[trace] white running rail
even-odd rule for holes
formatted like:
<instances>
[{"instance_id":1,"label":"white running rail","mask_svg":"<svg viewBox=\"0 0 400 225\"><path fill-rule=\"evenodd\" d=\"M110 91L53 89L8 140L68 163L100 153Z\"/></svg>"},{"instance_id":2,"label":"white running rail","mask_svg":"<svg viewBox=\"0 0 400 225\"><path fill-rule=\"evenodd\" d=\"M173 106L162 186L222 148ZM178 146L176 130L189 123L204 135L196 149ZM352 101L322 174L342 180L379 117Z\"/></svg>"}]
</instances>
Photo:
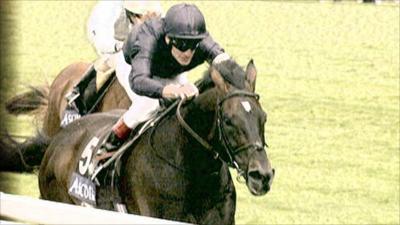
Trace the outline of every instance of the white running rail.
<instances>
[{"instance_id":1,"label":"white running rail","mask_svg":"<svg viewBox=\"0 0 400 225\"><path fill-rule=\"evenodd\" d=\"M120 213L106 210L96 209L73 205L36 199L24 196L13 195L0 192L0 218L2 219L1 224L8 224L4 219L14 221L38 224L135 224L148 225L163 224L167 225L172 224L176 225L185 223L147 217Z\"/></svg>"}]
</instances>

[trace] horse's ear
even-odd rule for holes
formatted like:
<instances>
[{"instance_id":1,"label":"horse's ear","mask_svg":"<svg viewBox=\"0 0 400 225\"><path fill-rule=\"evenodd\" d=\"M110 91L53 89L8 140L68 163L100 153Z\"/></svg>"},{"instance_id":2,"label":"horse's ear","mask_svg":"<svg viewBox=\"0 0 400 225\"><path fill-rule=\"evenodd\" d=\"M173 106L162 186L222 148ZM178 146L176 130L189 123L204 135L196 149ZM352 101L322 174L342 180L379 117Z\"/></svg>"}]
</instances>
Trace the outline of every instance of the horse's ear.
<instances>
[{"instance_id":1,"label":"horse's ear","mask_svg":"<svg viewBox=\"0 0 400 225\"><path fill-rule=\"evenodd\" d=\"M247 81L249 86L248 89L253 92L255 91L255 89L257 73L256 67L255 67L253 59L251 59L247 66L246 71L246 81Z\"/></svg>"},{"instance_id":2,"label":"horse's ear","mask_svg":"<svg viewBox=\"0 0 400 225\"><path fill-rule=\"evenodd\" d=\"M228 91L228 85L225 81L221 74L214 68L212 66L211 71L211 78L213 81L216 87L224 93L227 93Z\"/></svg>"}]
</instances>

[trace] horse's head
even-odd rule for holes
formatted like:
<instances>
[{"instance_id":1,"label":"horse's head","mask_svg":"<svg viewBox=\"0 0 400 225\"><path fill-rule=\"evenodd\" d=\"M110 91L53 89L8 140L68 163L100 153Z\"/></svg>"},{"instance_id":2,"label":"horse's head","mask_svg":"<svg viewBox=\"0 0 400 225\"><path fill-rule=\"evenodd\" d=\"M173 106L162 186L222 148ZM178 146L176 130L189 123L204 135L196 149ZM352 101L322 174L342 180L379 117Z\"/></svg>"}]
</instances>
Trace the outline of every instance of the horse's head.
<instances>
[{"instance_id":1,"label":"horse's head","mask_svg":"<svg viewBox=\"0 0 400 225\"><path fill-rule=\"evenodd\" d=\"M262 108L258 100L259 96L255 91L256 76L257 74L255 66L252 60L248 63L246 71L237 65L233 60L229 60L211 68L211 77L216 87L218 94L218 102L216 107L217 117L217 123L216 127L218 134L219 142L221 146L220 153L225 159L230 164L238 169L240 175L245 178L247 187L253 195L262 195L267 193L271 187L275 172L270 163L265 148L267 146L264 136L264 127L267 120L267 115Z\"/></svg>"}]
</instances>

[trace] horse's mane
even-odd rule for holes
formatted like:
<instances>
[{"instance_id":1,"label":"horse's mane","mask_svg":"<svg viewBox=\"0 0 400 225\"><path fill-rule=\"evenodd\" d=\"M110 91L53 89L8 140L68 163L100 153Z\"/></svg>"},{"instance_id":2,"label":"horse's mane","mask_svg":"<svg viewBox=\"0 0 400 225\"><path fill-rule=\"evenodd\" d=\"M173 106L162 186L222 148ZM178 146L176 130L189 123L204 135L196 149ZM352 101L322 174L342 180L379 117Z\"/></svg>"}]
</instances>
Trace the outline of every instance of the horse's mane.
<instances>
[{"instance_id":1,"label":"horse's mane","mask_svg":"<svg viewBox=\"0 0 400 225\"><path fill-rule=\"evenodd\" d=\"M242 67L239 66L233 59L229 59L222 62L216 65L212 65L207 71L205 71L202 78L195 83L198 87L200 93L201 93L215 86L211 78L211 72L212 68L216 69L221 75L224 79L227 82L231 85L239 89L241 89L245 88L245 72Z\"/></svg>"}]
</instances>

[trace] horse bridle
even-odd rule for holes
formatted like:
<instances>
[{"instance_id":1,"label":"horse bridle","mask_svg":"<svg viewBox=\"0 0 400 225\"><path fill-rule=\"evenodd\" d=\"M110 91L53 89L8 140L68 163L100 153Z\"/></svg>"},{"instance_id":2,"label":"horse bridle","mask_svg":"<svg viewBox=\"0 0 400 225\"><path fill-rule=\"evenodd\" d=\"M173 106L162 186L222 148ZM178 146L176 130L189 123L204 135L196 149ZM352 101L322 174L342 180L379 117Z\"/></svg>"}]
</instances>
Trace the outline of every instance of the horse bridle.
<instances>
[{"instance_id":1,"label":"horse bridle","mask_svg":"<svg viewBox=\"0 0 400 225\"><path fill-rule=\"evenodd\" d=\"M239 96L240 97L250 97L255 98L258 102L259 98L259 95L255 93L246 91L239 90L235 90L235 91L228 93L225 97L218 101L217 106L217 125L219 136L219 142L222 142L224 150L227 155L229 160L227 163L236 169L238 173L238 181L241 176L245 177L244 170L240 169L238 164L235 159L234 156L243 151L252 147L256 150L263 150L263 147L267 145L263 139L263 145L256 143L251 143L240 146L233 148L228 139L224 130L222 123L223 119L222 108L222 104L228 99ZM181 99L179 103L176 111L176 115L180 123L185 129L189 133L205 148L213 153L214 159L218 159L222 160L219 155L209 143L201 137L185 122L180 113L180 109L185 99Z\"/></svg>"}]
</instances>

